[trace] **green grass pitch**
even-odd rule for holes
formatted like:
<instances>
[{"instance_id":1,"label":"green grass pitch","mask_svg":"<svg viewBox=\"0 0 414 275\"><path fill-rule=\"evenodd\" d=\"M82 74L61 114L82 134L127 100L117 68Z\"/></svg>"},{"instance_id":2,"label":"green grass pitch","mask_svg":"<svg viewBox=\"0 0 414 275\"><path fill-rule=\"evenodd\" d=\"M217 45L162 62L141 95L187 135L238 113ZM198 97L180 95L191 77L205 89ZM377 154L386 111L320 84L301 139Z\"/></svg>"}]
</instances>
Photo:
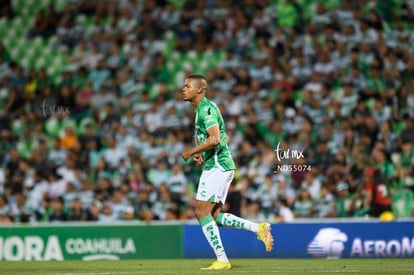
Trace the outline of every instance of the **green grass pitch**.
<instances>
[{"instance_id":1,"label":"green grass pitch","mask_svg":"<svg viewBox=\"0 0 414 275\"><path fill-rule=\"evenodd\" d=\"M232 270L220 271L200 271L199 268L207 266L213 261L206 259L181 259L177 260L131 260L109 261L64 261L58 262L54 261L34 262L0 262L0 274L4 275L8 274L19 275L17 274L66 275L79 274L88 275L111 275L150 274L156 275L161 274L244 274L248 275L261 274L336 274L340 273L353 274L414 274L414 259L340 259L336 260L316 259L230 259L233 266Z\"/></svg>"}]
</instances>

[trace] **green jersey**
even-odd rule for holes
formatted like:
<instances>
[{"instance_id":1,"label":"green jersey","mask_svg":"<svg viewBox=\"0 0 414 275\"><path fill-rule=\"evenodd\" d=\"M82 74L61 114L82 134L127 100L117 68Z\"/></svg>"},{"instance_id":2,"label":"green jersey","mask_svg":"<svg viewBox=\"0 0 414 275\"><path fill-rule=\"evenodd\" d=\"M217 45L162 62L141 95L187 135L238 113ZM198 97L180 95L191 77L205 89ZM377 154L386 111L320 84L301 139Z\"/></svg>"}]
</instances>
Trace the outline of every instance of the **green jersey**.
<instances>
[{"instance_id":1,"label":"green jersey","mask_svg":"<svg viewBox=\"0 0 414 275\"><path fill-rule=\"evenodd\" d=\"M224 120L217 105L206 98L203 98L200 102L195 111L195 140L196 144L202 144L208 137L207 129L213 126L218 126L220 131L220 143L213 149L203 152L203 170L209 170L213 168L220 168L222 171L235 170L235 165L226 141L226 134Z\"/></svg>"}]
</instances>

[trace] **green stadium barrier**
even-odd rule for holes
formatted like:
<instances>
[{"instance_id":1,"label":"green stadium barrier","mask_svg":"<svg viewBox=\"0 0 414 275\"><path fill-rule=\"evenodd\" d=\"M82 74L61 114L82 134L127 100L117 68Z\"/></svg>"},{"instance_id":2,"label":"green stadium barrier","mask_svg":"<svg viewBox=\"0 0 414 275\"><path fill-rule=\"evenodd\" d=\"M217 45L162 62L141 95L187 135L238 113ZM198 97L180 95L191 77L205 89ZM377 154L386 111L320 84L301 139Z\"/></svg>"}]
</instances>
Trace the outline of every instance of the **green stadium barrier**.
<instances>
[{"instance_id":1,"label":"green stadium barrier","mask_svg":"<svg viewBox=\"0 0 414 275\"><path fill-rule=\"evenodd\" d=\"M182 237L183 225L160 225L122 224L101 225L97 224L70 224L25 225L0 226L0 261L18 261L61 260L112 260L148 258L156 259L183 258Z\"/></svg>"}]
</instances>

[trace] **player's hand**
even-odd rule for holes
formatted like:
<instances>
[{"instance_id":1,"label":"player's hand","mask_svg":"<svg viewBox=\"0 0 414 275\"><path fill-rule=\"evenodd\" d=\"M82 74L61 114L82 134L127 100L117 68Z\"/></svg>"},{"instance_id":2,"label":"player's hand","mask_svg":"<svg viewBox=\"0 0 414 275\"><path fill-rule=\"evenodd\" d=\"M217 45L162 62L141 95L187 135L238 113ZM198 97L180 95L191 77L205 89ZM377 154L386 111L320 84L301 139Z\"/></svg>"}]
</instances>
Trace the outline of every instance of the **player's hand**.
<instances>
[{"instance_id":1,"label":"player's hand","mask_svg":"<svg viewBox=\"0 0 414 275\"><path fill-rule=\"evenodd\" d=\"M202 165L204 160L203 159L202 154L195 154L193 159L196 164L200 166L201 165Z\"/></svg>"},{"instance_id":2,"label":"player's hand","mask_svg":"<svg viewBox=\"0 0 414 275\"><path fill-rule=\"evenodd\" d=\"M188 150L184 150L181 154L181 155L185 161L186 161L191 158L192 154L191 155L191 151L189 148Z\"/></svg>"}]
</instances>

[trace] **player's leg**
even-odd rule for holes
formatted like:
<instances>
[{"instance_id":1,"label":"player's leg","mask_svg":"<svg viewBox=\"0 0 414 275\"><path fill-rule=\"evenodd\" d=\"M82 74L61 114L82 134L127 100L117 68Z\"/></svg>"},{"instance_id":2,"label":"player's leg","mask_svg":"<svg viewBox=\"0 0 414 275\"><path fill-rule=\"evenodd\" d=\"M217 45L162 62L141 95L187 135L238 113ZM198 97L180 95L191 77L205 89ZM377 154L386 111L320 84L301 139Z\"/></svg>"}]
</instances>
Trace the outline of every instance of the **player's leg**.
<instances>
[{"instance_id":1,"label":"player's leg","mask_svg":"<svg viewBox=\"0 0 414 275\"><path fill-rule=\"evenodd\" d=\"M253 232L257 234L258 239L263 242L265 246L266 252L270 252L272 250L274 241L271 232L271 227L269 223L265 222L257 223L241 218L230 213L219 213L216 217L216 221L217 225L222 226L248 230Z\"/></svg>"},{"instance_id":2,"label":"player's leg","mask_svg":"<svg viewBox=\"0 0 414 275\"><path fill-rule=\"evenodd\" d=\"M242 218L237 216L230 213L221 213L221 208L224 203L227 196L228 187L223 195L223 202L215 206L212 211L212 214L218 226L222 226L229 227L251 231L257 234L258 239L264 243L266 251L269 252L273 249L273 237L271 233L271 227L269 223L263 222L259 224Z\"/></svg>"},{"instance_id":3,"label":"player's leg","mask_svg":"<svg viewBox=\"0 0 414 275\"><path fill-rule=\"evenodd\" d=\"M216 255L218 261L223 263L227 263L229 262L222 243L220 234L219 229L211 213L211 212L215 204L208 201L201 201L197 200L196 205L196 215L201 227L204 234L206 238L213 250Z\"/></svg>"},{"instance_id":4,"label":"player's leg","mask_svg":"<svg viewBox=\"0 0 414 275\"><path fill-rule=\"evenodd\" d=\"M207 171L203 171L197 192L196 199L196 215L205 236L216 255L217 259L212 265L202 270L219 269L230 269L231 267L223 246L218 226L212 214L213 209L215 209L221 198L222 190L226 186L222 186L227 182L222 180L223 178L219 170L214 169Z\"/></svg>"},{"instance_id":5,"label":"player's leg","mask_svg":"<svg viewBox=\"0 0 414 275\"><path fill-rule=\"evenodd\" d=\"M259 224L239 217L230 213L221 213L222 207L223 205L224 204L220 203L215 205L211 213L215 220L218 226L232 227L235 228L239 229L243 229L254 232L254 233L258 233L260 229L260 225Z\"/></svg>"},{"instance_id":6,"label":"player's leg","mask_svg":"<svg viewBox=\"0 0 414 275\"><path fill-rule=\"evenodd\" d=\"M220 213L222 209L223 204L220 202L218 203L216 203L213 208L211 212L211 214L216 221L217 224L217 222L216 217L217 219L217 217Z\"/></svg>"},{"instance_id":7,"label":"player's leg","mask_svg":"<svg viewBox=\"0 0 414 275\"><path fill-rule=\"evenodd\" d=\"M220 226L230 227L240 229L251 231L255 233L259 232L259 224L242 218L237 216L230 213L219 213L216 217L216 223Z\"/></svg>"}]
</instances>

